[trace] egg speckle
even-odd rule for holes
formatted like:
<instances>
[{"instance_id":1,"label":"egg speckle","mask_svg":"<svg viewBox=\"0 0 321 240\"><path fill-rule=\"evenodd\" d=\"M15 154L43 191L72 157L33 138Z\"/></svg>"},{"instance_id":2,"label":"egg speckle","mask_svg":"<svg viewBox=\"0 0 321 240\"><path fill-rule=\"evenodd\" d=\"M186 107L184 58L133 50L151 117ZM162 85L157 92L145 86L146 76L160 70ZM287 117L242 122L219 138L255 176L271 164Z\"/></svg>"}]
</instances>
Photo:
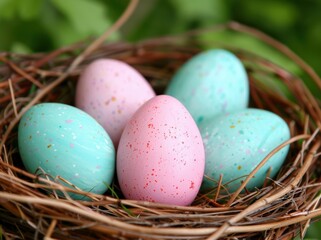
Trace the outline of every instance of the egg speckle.
<instances>
[{"instance_id":1,"label":"egg speckle","mask_svg":"<svg viewBox=\"0 0 321 240\"><path fill-rule=\"evenodd\" d=\"M121 137L117 154L117 174L119 181L120 187L126 198L171 204L184 205L191 204L198 192L203 177L204 169L204 149L201 137L198 128L190 115L183 105L175 99L169 96L162 95L153 98L144 104L133 116L127 124Z\"/></svg>"},{"instance_id":2,"label":"egg speckle","mask_svg":"<svg viewBox=\"0 0 321 240\"><path fill-rule=\"evenodd\" d=\"M203 121L217 115L224 114L238 110L244 109L248 106L249 98L249 83L246 72L240 60L232 53L228 51L220 49L214 49L198 53L188 61L175 73L166 90L166 94L170 95L181 101L191 114L198 125Z\"/></svg>"},{"instance_id":3,"label":"egg speckle","mask_svg":"<svg viewBox=\"0 0 321 240\"><path fill-rule=\"evenodd\" d=\"M229 114L219 116L209 120L205 121L200 125L200 129L205 147L206 159L205 175L202 186L202 190L208 190L214 188L222 174L224 187L230 192L236 191L246 177L272 150L290 138L290 131L285 121L275 114L264 110L256 109L245 109ZM273 179L281 167L289 150L289 146L286 146L276 153L255 175L246 186L249 191L262 186L267 175Z\"/></svg>"},{"instance_id":4,"label":"egg speckle","mask_svg":"<svg viewBox=\"0 0 321 240\"><path fill-rule=\"evenodd\" d=\"M68 105L57 103L43 103L34 106L25 113L20 122L18 132L18 141L19 151L24 165L29 172L34 173L41 168L45 172L49 174L54 178L60 176L85 191L101 194L105 192L112 181L114 173L115 163L115 152L114 147L110 138L104 129L90 116L84 112L78 109ZM72 193L71 196L77 199L82 197Z\"/></svg>"}]
</instances>

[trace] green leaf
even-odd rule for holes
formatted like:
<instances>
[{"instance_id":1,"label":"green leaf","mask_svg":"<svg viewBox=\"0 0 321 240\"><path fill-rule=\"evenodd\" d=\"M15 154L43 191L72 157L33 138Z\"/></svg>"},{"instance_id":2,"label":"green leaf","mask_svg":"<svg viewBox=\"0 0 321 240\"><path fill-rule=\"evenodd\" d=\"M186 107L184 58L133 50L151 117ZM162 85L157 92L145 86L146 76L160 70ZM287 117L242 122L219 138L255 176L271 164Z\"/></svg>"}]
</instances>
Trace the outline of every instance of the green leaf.
<instances>
[{"instance_id":1,"label":"green leaf","mask_svg":"<svg viewBox=\"0 0 321 240\"><path fill-rule=\"evenodd\" d=\"M253 22L260 21L260 25L269 28L274 28L286 30L291 26L299 19L300 15L300 9L296 7L299 5L294 3L296 1L287 1L271 0L267 1L247 0L246 2L242 1L238 2L239 6L238 10L240 15L241 14L243 19L246 18Z\"/></svg>"},{"instance_id":2,"label":"green leaf","mask_svg":"<svg viewBox=\"0 0 321 240\"><path fill-rule=\"evenodd\" d=\"M171 0L170 2L174 5L177 12L177 14L179 14L184 18L190 20L194 18L195 19L201 19L208 18L214 20L214 19L221 20L225 20L227 15L227 11L225 1L223 0L215 0L217 1L209 0L203 0L200 2L193 1L179 0Z\"/></svg>"},{"instance_id":3,"label":"green leaf","mask_svg":"<svg viewBox=\"0 0 321 240\"><path fill-rule=\"evenodd\" d=\"M19 4L19 0L0 0L0 17L7 20L11 20L15 17L17 9Z\"/></svg>"},{"instance_id":4,"label":"green leaf","mask_svg":"<svg viewBox=\"0 0 321 240\"><path fill-rule=\"evenodd\" d=\"M80 0L52 0L52 2L63 15L68 19L77 32L89 35L92 34L101 34L107 27L112 24L106 16L106 8L100 3L96 1Z\"/></svg>"},{"instance_id":5,"label":"green leaf","mask_svg":"<svg viewBox=\"0 0 321 240\"><path fill-rule=\"evenodd\" d=\"M52 22L49 26L48 24L47 28L50 33L51 37L52 38L54 42L55 48L60 48L58 47L66 46L79 41L81 40L85 40L86 36L87 35L77 31L70 23L66 23L65 21L61 20L62 21Z\"/></svg>"},{"instance_id":6,"label":"green leaf","mask_svg":"<svg viewBox=\"0 0 321 240\"><path fill-rule=\"evenodd\" d=\"M118 195L115 191L110 185L105 182L104 183L108 188L111 192L113 197L120 200L120 199ZM130 215L130 216L134 216L134 215L130 209L128 208L120 201L120 205L126 213Z\"/></svg>"},{"instance_id":7,"label":"green leaf","mask_svg":"<svg viewBox=\"0 0 321 240\"><path fill-rule=\"evenodd\" d=\"M0 15L3 19L10 20L14 19L18 16L23 20L30 20L35 18L39 15L41 7L44 1L40 0L0 0Z\"/></svg>"},{"instance_id":8,"label":"green leaf","mask_svg":"<svg viewBox=\"0 0 321 240\"><path fill-rule=\"evenodd\" d=\"M29 95L34 94L37 90L37 89L36 85L32 84L34 85L31 85L31 87L29 91Z\"/></svg>"},{"instance_id":9,"label":"green leaf","mask_svg":"<svg viewBox=\"0 0 321 240\"><path fill-rule=\"evenodd\" d=\"M216 23L228 21L229 13L228 5L226 1L222 0L202 0L201 3L196 1L176 0L168 0L173 6L175 10L175 21L171 23L173 30L177 33L186 31L192 28L201 28L211 26ZM172 20L172 18L169 19Z\"/></svg>"},{"instance_id":10,"label":"green leaf","mask_svg":"<svg viewBox=\"0 0 321 240\"><path fill-rule=\"evenodd\" d=\"M0 8L1 8L11 0L0 0Z\"/></svg>"},{"instance_id":11,"label":"green leaf","mask_svg":"<svg viewBox=\"0 0 321 240\"><path fill-rule=\"evenodd\" d=\"M24 54L28 54L32 52L30 48L26 45L22 43L18 42L14 42L11 47L11 52Z\"/></svg>"},{"instance_id":12,"label":"green leaf","mask_svg":"<svg viewBox=\"0 0 321 240\"><path fill-rule=\"evenodd\" d=\"M321 221L317 221L319 222L315 222L311 224L309 228L305 238L304 239L306 240L311 239L309 240L316 239L314 240L320 239L321 233L320 228L321 230Z\"/></svg>"},{"instance_id":13,"label":"green leaf","mask_svg":"<svg viewBox=\"0 0 321 240\"><path fill-rule=\"evenodd\" d=\"M186 21L182 21L181 17L175 17L175 21L173 21L173 17L176 13L175 7L167 1L152 1L153 4L149 3L150 5L148 11L144 13L144 18L139 21L139 24L136 24L135 27L131 27L131 29L127 29L129 33L129 37L127 34L127 39L134 41L162 35L169 35L175 32L180 31L176 29L178 28L186 29ZM141 7L145 7L145 5Z\"/></svg>"},{"instance_id":14,"label":"green leaf","mask_svg":"<svg viewBox=\"0 0 321 240\"><path fill-rule=\"evenodd\" d=\"M77 31L73 26L73 25L62 20L60 21L54 22L49 25L47 25L47 29L50 33L51 37L52 38L56 48L69 45L74 43L88 39L88 36L97 37L100 35L98 34L91 34ZM119 35L116 33L107 38L110 40L115 40L119 39Z\"/></svg>"},{"instance_id":15,"label":"green leaf","mask_svg":"<svg viewBox=\"0 0 321 240\"><path fill-rule=\"evenodd\" d=\"M24 0L19 2L18 9L19 16L24 20L30 20L35 18L39 16L42 4L43 4L43 1L41 0Z\"/></svg>"}]
</instances>

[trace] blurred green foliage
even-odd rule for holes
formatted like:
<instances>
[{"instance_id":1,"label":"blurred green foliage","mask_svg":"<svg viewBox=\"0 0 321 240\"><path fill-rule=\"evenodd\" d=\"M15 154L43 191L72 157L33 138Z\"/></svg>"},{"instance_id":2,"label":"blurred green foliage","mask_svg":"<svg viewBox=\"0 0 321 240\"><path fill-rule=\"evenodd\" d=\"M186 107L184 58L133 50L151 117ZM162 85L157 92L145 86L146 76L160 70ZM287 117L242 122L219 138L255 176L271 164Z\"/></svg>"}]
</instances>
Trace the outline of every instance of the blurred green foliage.
<instances>
[{"instance_id":1,"label":"blurred green foliage","mask_svg":"<svg viewBox=\"0 0 321 240\"><path fill-rule=\"evenodd\" d=\"M141 0L136 12L118 34L114 35L113 39L124 39L134 41L156 36L180 33L190 29L203 28L231 20L238 21L257 28L276 38L291 48L315 68L317 72L321 74L321 63L318 56L321 51L321 0L245 0L241 1L235 0L202 0L198 1L176 0ZM32 52L47 51L71 44L89 37L97 37L118 18L129 2L128 0L9 0L0 0L0 28L1 32L0 45L0 50L19 52ZM234 39L227 35L225 40Z\"/></svg>"},{"instance_id":2,"label":"blurred green foliage","mask_svg":"<svg viewBox=\"0 0 321 240\"><path fill-rule=\"evenodd\" d=\"M308 231L304 239L307 240L320 240L321 238L321 221L317 222L313 223L312 222L311 227L309 227Z\"/></svg>"},{"instance_id":3,"label":"blurred green foliage","mask_svg":"<svg viewBox=\"0 0 321 240\"><path fill-rule=\"evenodd\" d=\"M0 49L16 52L32 52L47 51L79 41L89 36L98 36L101 32L112 23L106 12L108 8L98 1L78 0L54 0L50 1L36 0L0 0L0 26L1 32Z\"/></svg>"},{"instance_id":4,"label":"blurred green foliage","mask_svg":"<svg viewBox=\"0 0 321 240\"><path fill-rule=\"evenodd\" d=\"M181 33L191 29L210 27L216 24L234 20L259 29L282 42L294 51L306 61L321 75L321 63L320 59L321 47L321 1L317 0L219 0L141 0L137 9L128 22L115 34L108 40L119 40L136 41L152 37ZM25 53L47 51L55 49L92 37L97 37L119 17L126 7L130 0L0 0L0 51L21 52ZM262 55L278 63L292 72L299 75L303 73L290 61L282 57L279 53L250 37L235 33L226 32L218 34L204 36L201 40L205 47L209 46L211 41L219 41L246 48ZM314 239L321 239L321 223L316 223L310 229L307 236Z\"/></svg>"},{"instance_id":5,"label":"blurred green foliage","mask_svg":"<svg viewBox=\"0 0 321 240\"><path fill-rule=\"evenodd\" d=\"M141 0L137 10L127 23L112 39L122 39L134 41L157 36L181 33L189 29L202 28L233 20L241 22L257 28L276 38L291 48L310 64L320 75L321 71L321 63L319 55L321 51L321 0L245 0L241 1L235 0L202 0L198 1L176 0ZM97 37L118 18L130 0L5 0L0 0L0 50L19 52L30 52L49 51L90 37ZM220 37L224 41L232 41L234 45L238 42L250 46L253 51L262 50L266 56L270 54L256 43L253 49L253 40L245 39L238 36L225 35Z\"/></svg>"}]
</instances>

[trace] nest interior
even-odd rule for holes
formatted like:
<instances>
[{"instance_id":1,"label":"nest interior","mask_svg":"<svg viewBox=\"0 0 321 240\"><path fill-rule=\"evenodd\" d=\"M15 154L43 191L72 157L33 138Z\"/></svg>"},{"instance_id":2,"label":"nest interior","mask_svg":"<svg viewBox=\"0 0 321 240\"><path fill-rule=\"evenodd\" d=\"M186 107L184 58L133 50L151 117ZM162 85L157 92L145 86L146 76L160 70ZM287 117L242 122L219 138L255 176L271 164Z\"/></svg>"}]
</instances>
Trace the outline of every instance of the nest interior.
<instances>
[{"instance_id":1,"label":"nest interior","mask_svg":"<svg viewBox=\"0 0 321 240\"><path fill-rule=\"evenodd\" d=\"M69 189L44 177L26 172L21 162L17 147L17 125L22 114L33 105L40 102L60 102L73 105L74 91L78 76L84 67L94 59L103 58L112 58L121 60L131 65L144 75L158 94L162 93L175 71L192 56L202 50L194 41L200 33L194 33L181 36L153 39L133 44L120 42L104 44L89 54L70 71L70 67L85 48L86 44L77 44L45 54L22 55L10 53L0 53L0 103L1 107L0 190L0 233L8 239L36 239L40 238L71 239L104 239L108 238L125 239L273 239L290 239L299 234L304 235L311 221L318 218L321 214L319 201L321 184L318 153L321 139L318 130L321 125L321 112L319 100L313 96L302 79L292 74L276 64L250 52L224 45L244 62L250 80L251 106L268 110L274 112L283 118L290 127L292 139L283 144L290 144L290 153L277 178L269 181L263 188L250 192L241 190L228 195L218 191L213 195L199 195L191 206L183 207L123 199L115 183L114 191L109 191L104 195L97 195ZM268 37L255 31L256 36L269 43L291 58L306 72L321 90L321 81L312 69L286 48ZM68 197L68 190L89 196L93 201L75 201ZM247 31L247 28L233 24L225 27ZM58 189L67 193L65 199L53 193ZM278 91L281 85L287 91ZM268 160L268 156L262 163Z\"/></svg>"}]
</instances>

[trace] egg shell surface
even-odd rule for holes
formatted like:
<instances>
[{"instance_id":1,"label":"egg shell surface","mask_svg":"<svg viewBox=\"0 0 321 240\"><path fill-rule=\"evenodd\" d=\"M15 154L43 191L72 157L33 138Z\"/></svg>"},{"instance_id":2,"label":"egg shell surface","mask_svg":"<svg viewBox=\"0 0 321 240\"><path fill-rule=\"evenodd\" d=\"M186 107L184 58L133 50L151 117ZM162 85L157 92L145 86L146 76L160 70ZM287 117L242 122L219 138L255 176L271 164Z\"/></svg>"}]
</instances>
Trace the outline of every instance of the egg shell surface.
<instances>
[{"instance_id":1,"label":"egg shell surface","mask_svg":"<svg viewBox=\"0 0 321 240\"><path fill-rule=\"evenodd\" d=\"M216 186L221 174L222 174L224 187L230 192L234 192L238 189L245 178L271 151L290 138L290 132L288 126L284 120L274 113L265 110L255 109L246 109L226 115L224 115L205 121L200 125L200 129L205 147L206 159L205 175L211 179L205 177L202 186L202 191L209 190ZM280 150L270 158L268 162L259 170L246 186L249 191L255 188L260 188L263 184L267 175L272 178L274 178L283 164L288 152L289 146L287 145Z\"/></svg>"},{"instance_id":2,"label":"egg shell surface","mask_svg":"<svg viewBox=\"0 0 321 240\"><path fill-rule=\"evenodd\" d=\"M109 136L99 123L86 113L79 109L65 104L57 103L41 103L30 108L23 116L19 124L18 133L18 141L19 151L25 168L31 173L35 173L39 167L54 178L60 176L85 191L100 194L104 193L112 182L115 170L115 149ZM70 193L71 197L78 199L83 198L83 196Z\"/></svg>"},{"instance_id":3,"label":"egg shell surface","mask_svg":"<svg viewBox=\"0 0 321 240\"><path fill-rule=\"evenodd\" d=\"M166 94L173 96L183 103L198 125L204 120L211 118L217 115L224 114L234 111L244 109L248 106L249 98L249 83L246 71L241 61L232 53L226 50L220 49L212 49L200 53L196 55L189 60L175 73L166 90Z\"/></svg>"},{"instance_id":4,"label":"egg shell surface","mask_svg":"<svg viewBox=\"0 0 321 240\"><path fill-rule=\"evenodd\" d=\"M126 126L121 138L117 152L117 175L121 189L126 198L130 199L178 205L187 205L191 204L197 195L200 188L204 172L205 163L204 148L200 133L194 121L184 106L176 99L172 97L164 95L159 95L146 102L133 116Z\"/></svg>"},{"instance_id":5,"label":"egg shell surface","mask_svg":"<svg viewBox=\"0 0 321 240\"><path fill-rule=\"evenodd\" d=\"M155 92L143 76L135 69L126 63L118 60L110 59L98 59L88 65L81 75L77 83L75 102L76 107L80 108L95 118L105 129L111 138L115 146L117 147L121 134L127 122L136 110L146 101L155 96Z\"/></svg>"}]
</instances>

